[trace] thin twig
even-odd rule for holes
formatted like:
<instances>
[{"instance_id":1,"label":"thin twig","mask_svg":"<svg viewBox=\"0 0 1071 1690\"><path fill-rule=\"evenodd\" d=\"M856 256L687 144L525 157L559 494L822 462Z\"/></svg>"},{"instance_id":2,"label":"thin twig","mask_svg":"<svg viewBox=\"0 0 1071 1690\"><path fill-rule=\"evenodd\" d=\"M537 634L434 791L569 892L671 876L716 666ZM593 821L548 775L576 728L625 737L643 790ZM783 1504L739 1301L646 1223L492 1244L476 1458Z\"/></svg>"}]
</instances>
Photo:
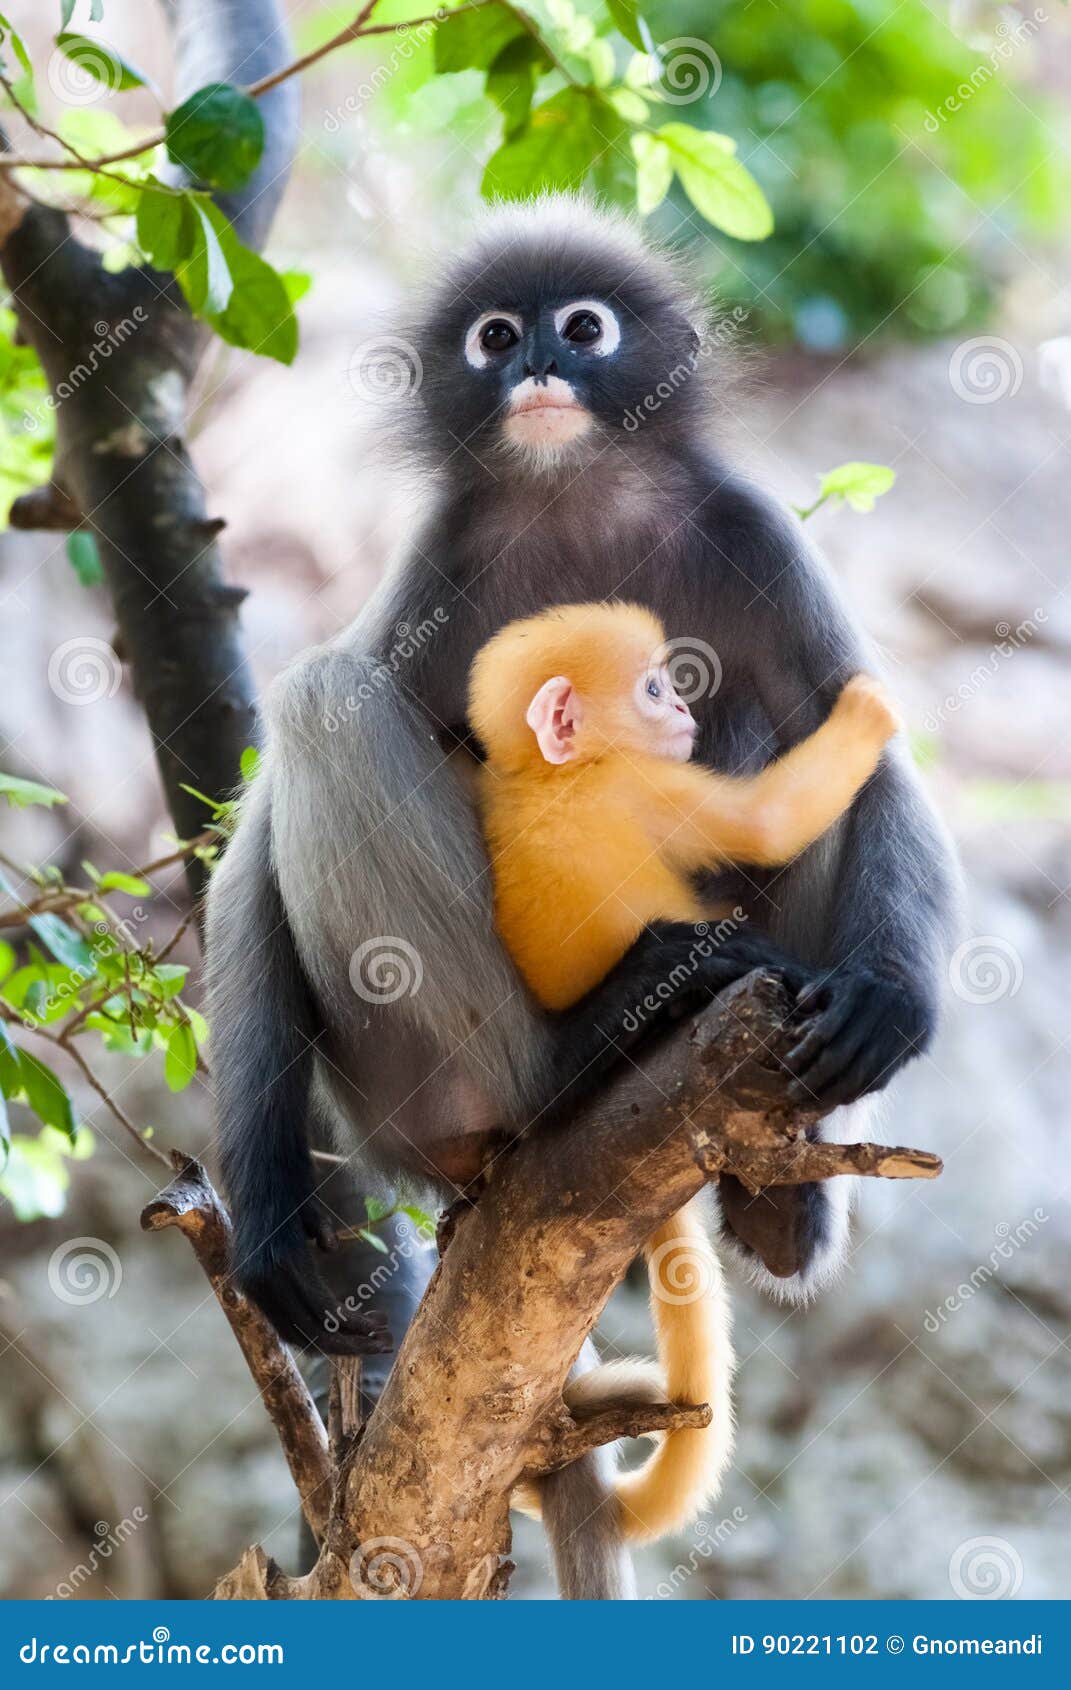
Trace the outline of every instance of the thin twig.
<instances>
[{"instance_id":1,"label":"thin twig","mask_svg":"<svg viewBox=\"0 0 1071 1690\"><path fill-rule=\"evenodd\" d=\"M304 71L341 47L357 40L402 32L425 24L441 22L448 18L495 3L498 0L470 0L448 12L377 25L367 22L379 0L368 0L349 25L320 46L273 73L246 87L243 91L252 98L259 98L295 75ZM0 171L27 168L56 171L86 169L98 174L106 174L105 167L136 156L163 143L167 133L162 127L128 147L93 159L62 159L40 158L10 153L0 155Z\"/></svg>"},{"instance_id":2,"label":"thin twig","mask_svg":"<svg viewBox=\"0 0 1071 1690\"><path fill-rule=\"evenodd\" d=\"M65 886L47 889L40 897L31 901L19 902L14 908L0 911L0 928L24 926L29 916L58 913L71 909L80 903L98 901L109 896L110 892L100 893L96 888L78 888ZM134 871L135 878L146 879L166 868L184 861L198 850L226 838L222 829L212 827L184 842L174 851ZM1 858L15 873L24 874L25 869L5 858Z\"/></svg>"}]
</instances>

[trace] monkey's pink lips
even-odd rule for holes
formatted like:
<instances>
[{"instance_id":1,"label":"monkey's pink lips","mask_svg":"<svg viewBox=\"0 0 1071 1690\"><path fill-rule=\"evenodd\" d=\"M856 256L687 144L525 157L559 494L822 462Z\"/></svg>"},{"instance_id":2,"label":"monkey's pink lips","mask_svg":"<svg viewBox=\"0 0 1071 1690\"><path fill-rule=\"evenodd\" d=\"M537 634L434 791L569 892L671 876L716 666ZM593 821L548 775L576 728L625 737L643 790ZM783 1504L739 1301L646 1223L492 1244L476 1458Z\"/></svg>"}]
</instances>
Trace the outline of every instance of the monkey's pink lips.
<instances>
[{"instance_id":1,"label":"monkey's pink lips","mask_svg":"<svg viewBox=\"0 0 1071 1690\"><path fill-rule=\"evenodd\" d=\"M552 395L537 395L526 399L511 409L510 416L514 417L541 412L553 411L564 412L580 412L585 409L573 398L563 398Z\"/></svg>"},{"instance_id":2,"label":"monkey's pink lips","mask_svg":"<svg viewBox=\"0 0 1071 1690\"><path fill-rule=\"evenodd\" d=\"M590 413L576 398L567 382L552 376L542 386L529 377L514 390L504 428L506 437L517 445L538 450L554 449L572 442L586 432L592 421Z\"/></svg>"}]
</instances>

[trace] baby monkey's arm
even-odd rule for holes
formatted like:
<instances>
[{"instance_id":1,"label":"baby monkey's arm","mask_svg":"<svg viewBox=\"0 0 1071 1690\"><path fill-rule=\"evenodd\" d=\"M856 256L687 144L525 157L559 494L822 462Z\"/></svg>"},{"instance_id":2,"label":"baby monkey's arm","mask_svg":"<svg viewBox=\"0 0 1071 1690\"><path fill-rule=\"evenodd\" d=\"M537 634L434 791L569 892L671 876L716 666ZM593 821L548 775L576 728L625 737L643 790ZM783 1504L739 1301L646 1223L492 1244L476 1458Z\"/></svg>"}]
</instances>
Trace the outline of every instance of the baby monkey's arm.
<instances>
[{"instance_id":1,"label":"baby monkey's arm","mask_svg":"<svg viewBox=\"0 0 1071 1690\"><path fill-rule=\"evenodd\" d=\"M867 675L856 675L842 690L827 721L815 732L753 778L721 776L693 765L655 764L652 769L653 803L649 792L642 793L646 824L654 829L659 852L678 867L690 869L732 860L770 867L786 863L821 836L848 807L877 766L882 748L902 725L882 684Z\"/></svg>"}]
</instances>

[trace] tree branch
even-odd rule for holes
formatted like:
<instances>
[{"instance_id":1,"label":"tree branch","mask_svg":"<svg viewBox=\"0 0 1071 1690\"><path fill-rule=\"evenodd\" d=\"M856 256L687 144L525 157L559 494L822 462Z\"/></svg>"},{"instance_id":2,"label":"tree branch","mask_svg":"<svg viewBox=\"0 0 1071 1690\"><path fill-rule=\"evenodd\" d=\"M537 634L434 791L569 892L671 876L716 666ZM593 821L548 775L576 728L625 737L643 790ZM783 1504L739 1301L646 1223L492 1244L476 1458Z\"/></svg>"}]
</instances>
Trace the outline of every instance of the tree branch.
<instances>
[{"instance_id":1,"label":"tree branch","mask_svg":"<svg viewBox=\"0 0 1071 1690\"><path fill-rule=\"evenodd\" d=\"M36 204L20 205L6 177L0 179L0 265L12 295L21 331L36 351L46 375L56 419L57 446L52 485L20 499L16 521L85 526L94 532L116 610L121 646L150 727L169 808L179 836L189 838L204 827L204 806L183 788L190 784L221 798L237 784L240 752L257 738L253 687L238 632L236 589L225 585L213 521L183 439L188 390L206 331L194 322L173 279L143 268L108 274L98 254L72 238L66 215ZM210 81L227 81L237 74L267 77L287 61L287 40L277 0L165 0L175 37L176 75L180 95ZM251 180L237 193L218 198L246 244L261 245L282 192L297 136L297 89L292 85L265 93L265 152ZM204 865L194 856L186 865L193 892L203 887Z\"/></svg>"},{"instance_id":2,"label":"tree branch","mask_svg":"<svg viewBox=\"0 0 1071 1690\"><path fill-rule=\"evenodd\" d=\"M155 1231L175 1225L186 1235L234 1332L269 1415L277 1431L308 1522L319 1542L326 1529L332 1482L327 1436L310 1394L289 1353L265 1317L232 1285L229 1274L231 1231L229 1218L199 1163L173 1150L170 1158L176 1177L141 1214L142 1230Z\"/></svg>"},{"instance_id":3,"label":"tree branch","mask_svg":"<svg viewBox=\"0 0 1071 1690\"><path fill-rule=\"evenodd\" d=\"M252 98L261 99L337 50L358 40L400 33L441 21L458 13L482 8L499 0L465 0L464 4L422 16L379 24L368 22L379 0L367 0L351 22L318 47L282 66L244 84L243 91ZM18 168L104 171L105 167L137 156L165 142L165 129L159 128L123 149L93 158L84 158L58 136L52 137L73 156L61 159L11 154L0 158L0 173ZM210 81L231 79L206 75L194 80L184 91L189 94ZM518 12L518 16L538 39L538 31ZM47 135L51 133L28 118L37 133ZM182 0L162 0L167 7L180 5ZM248 64L243 61L241 67L248 71ZM176 105L186 96L181 93Z\"/></svg>"},{"instance_id":4,"label":"tree branch","mask_svg":"<svg viewBox=\"0 0 1071 1690\"><path fill-rule=\"evenodd\" d=\"M565 1377L615 1285L653 1231L723 1169L762 1183L792 1184L857 1172L879 1177L935 1177L941 1163L928 1153L870 1145L830 1146L809 1143L804 1134L815 1117L787 1105L779 1062L787 1003L776 980L752 975L700 1018L654 1047L571 1122L527 1135L499 1157L477 1205L463 1213L401 1348L381 1399L357 1440L339 1437L334 1496L319 1561L307 1578L290 1580L259 1551L250 1551L216 1596L346 1599L373 1593L444 1599L498 1597L508 1575L509 1497L516 1484L617 1436L707 1423L706 1406L621 1400L585 1416L571 1416L562 1399Z\"/></svg>"}]
</instances>

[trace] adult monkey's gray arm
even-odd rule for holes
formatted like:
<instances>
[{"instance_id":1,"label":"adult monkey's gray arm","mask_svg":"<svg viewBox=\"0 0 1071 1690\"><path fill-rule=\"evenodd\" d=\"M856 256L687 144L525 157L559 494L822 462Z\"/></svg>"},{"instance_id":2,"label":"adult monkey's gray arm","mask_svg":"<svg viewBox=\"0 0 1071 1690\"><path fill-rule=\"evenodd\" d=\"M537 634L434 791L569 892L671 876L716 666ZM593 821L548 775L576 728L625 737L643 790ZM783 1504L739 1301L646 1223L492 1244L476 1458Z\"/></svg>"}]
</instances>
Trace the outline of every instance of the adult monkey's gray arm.
<instances>
[{"instance_id":1,"label":"adult monkey's gray arm","mask_svg":"<svg viewBox=\"0 0 1071 1690\"><path fill-rule=\"evenodd\" d=\"M52 485L16 500L11 523L23 528L69 528L81 522L95 533L117 616L121 647L149 723L170 811L180 836L191 837L205 825L205 810L182 783L222 796L237 783L240 752L256 738L254 693L239 637L237 608L244 594L224 584L216 532L183 438L190 381L208 331L192 318L174 281L152 270L131 268L109 275L95 252L72 237L65 215L33 205L23 208L0 253L22 332L36 349L56 403L57 450ZM249 82L286 64L290 48L278 0L163 0L174 38L177 100L211 81ZM282 193L298 133L298 86L290 80L259 100L267 137L263 158L249 183L218 201L247 244L261 246ZM97 367L101 341L109 344L105 376L74 382L70 374L80 366ZM195 859L190 870L194 890L201 889L202 867Z\"/></svg>"}]
</instances>

